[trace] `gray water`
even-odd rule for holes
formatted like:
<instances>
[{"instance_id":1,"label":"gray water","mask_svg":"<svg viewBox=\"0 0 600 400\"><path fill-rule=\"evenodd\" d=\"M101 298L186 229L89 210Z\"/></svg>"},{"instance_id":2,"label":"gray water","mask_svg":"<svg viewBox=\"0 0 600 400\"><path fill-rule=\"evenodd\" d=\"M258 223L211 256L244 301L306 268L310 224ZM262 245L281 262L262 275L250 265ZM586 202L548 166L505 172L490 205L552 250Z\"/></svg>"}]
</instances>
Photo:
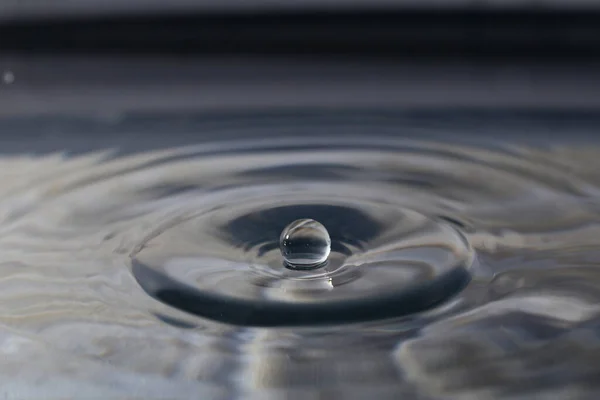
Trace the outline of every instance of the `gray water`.
<instances>
[{"instance_id":1,"label":"gray water","mask_svg":"<svg viewBox=\"0 0 600 400\"><path fill-rule=\"evenodd\" d=\"M146 129L163 129L160 136L139 136L124 128L113 135L54 134L39 154L25 154L20 147L36 143L15 134L29 123L15 124L0 161L0 392L7 398L257 398L344 398L483 399L594 398L598 391L600 336L600 274L598 270L600 235L600 148L581 119L563 125L526 119L498 120L493 130L480 121L448 119L442 124L396 118L371 119L354 115L330 119L289 116L246 118L224 117L221 124L179 125L148 123ZM288 224L304 217L320 222L330 235L331 250L326 263L307 269L288 268L280 248L280 236ZM552 140L560 129L571 134L568 140ZM541 133L541 141L517 139L524 134L530 139Z\"/></svg>"}]
</instances>

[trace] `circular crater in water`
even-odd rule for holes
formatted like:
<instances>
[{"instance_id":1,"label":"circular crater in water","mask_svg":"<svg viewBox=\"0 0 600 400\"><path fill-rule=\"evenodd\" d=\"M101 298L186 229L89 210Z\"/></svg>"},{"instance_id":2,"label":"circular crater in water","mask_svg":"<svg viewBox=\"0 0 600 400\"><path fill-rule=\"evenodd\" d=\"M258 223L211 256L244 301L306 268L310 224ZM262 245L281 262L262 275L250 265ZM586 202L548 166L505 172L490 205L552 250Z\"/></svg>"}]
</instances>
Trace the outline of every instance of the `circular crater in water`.
<instances>
[{"instance_id":1,"label":"circular crater in water","mask_svg":"<svg viewBox=\"0 0 600 400\"><path fill-rule=\"evenodd\" d=\"M446 300L461 290L470 281L471 248L462 234L449 224L429 217L393 201L385 189L373 191L355 191L351 197L346 194L343 182L325 184L312 183L309 188L281 183L260 187L221 189L219 198L229 198L228 204L208 201L184 218L166 223L149 236L132 254L133 274L146 292L164 303L196 315L228 323L258 326L282 326L344 323L402 316L426 310ZM319 222L330 236L330 251L326 261L315 268L291 268L280 250L280 236L294 221L307 219Z\"/></svg>"}]
</instances>

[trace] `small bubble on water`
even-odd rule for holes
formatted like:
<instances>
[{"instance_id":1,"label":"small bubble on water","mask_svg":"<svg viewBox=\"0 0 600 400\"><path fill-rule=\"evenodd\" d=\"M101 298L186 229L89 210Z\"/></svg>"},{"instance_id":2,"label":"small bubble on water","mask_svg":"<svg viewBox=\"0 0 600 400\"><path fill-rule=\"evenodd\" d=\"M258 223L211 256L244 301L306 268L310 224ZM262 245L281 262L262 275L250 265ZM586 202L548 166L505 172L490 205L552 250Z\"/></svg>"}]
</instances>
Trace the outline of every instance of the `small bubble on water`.
<instances>
[{"instance_id":1,"label":"small bubble on water","mask_svg":"<svg viewBox=\"0 0 600 400\"><path fill-rule=\"evenodd\" d=\"M324 264L330 254L331 240L327 230L320 222L310 219L301 219L293 222L286 227L282 232L280 238L280 249L286 263L290 267L299 269L316 267Z\"/></svg>"}]
</instances>

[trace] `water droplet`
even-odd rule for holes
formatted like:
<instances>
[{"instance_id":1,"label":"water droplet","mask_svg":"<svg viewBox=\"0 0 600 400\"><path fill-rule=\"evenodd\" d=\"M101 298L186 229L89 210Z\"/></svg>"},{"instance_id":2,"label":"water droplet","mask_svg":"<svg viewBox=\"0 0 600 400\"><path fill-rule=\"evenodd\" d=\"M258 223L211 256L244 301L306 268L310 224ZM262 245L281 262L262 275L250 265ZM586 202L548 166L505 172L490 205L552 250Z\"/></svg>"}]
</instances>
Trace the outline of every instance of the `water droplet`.
<instances>
[{"instance_id":1,"label":"water droplet","mask_svg":"<svg viewBox=\"0 0 600 400\"><path fill-rule=\"evenodd\" d=\"M322 224L317 221L310 219L301 219L293 222L284 229L280 237L280 249L287 265L293 268L312 268L322 265L327 260L330 253L331 241L328 231Z\"/></svg>"}]
</instances>

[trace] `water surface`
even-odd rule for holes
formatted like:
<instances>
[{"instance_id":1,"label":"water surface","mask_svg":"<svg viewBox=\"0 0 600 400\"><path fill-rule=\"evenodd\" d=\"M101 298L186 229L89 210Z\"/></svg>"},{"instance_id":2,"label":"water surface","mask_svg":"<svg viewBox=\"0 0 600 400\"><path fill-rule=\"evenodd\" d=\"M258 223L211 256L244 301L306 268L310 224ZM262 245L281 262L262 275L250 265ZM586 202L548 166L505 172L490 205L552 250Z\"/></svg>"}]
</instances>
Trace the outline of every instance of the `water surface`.
<instances>
[{"instance_id":1,"label":"water surface","mask_svg":"<svg viewBox=\"0 0 600 400\"><path fill-rule=\"evenodd\" d=\"M209 119L152 120L128 125L127 120L93 125L74 121L34 126L34 122L5 121L4 152L0 162L0 338L2 392L9 398L61 396L117 398L349 398L482 399L589 398L597 393L600 278L598 267L600 236L600 184L598 146L592 135L595 119L505 115L435 116L353 114L328 117L309 115L220 116ZM280 235L288 224L303 217L319 221L331 236L331 251L326 264L308 270L287 268L279 247Z\"/></svg>"}]
</instances>

